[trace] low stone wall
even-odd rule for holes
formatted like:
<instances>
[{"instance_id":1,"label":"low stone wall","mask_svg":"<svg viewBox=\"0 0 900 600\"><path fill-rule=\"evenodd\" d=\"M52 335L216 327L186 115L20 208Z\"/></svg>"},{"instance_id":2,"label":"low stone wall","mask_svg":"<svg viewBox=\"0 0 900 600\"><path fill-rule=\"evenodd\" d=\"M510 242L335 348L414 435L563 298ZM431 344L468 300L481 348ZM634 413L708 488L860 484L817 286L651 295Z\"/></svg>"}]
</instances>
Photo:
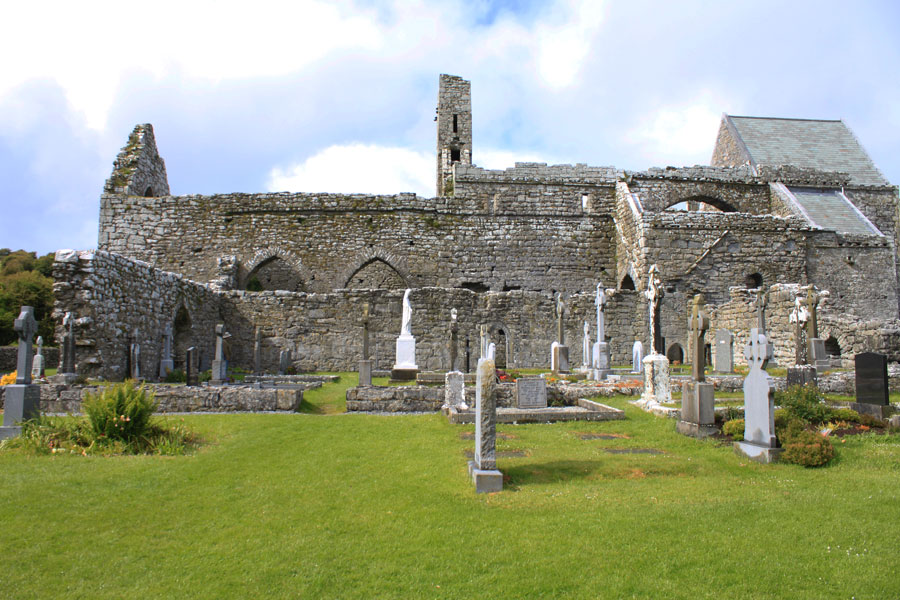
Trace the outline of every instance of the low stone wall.
<instances>
[{"instance_id":1,"label":"low stone wall","mask_svg":"<svg viewBox=\"0 0 900 600\"><path fill-rule=\"evenodd\" d=\"M347 412L438 412L444 401L444 387L412 386L401 386L381 387L374 386L370 387L357 387L348 389L346 393Z\"/></svg>"},{"instance_id":2,"label":"low stone wall","mask_svg":"<svg viewBox=\"0 0 900 600\"><path fill-rule=\"evenodd\" d=\"M18 346L2 346L0 349L0 372L10 372L15 370L17 365L17 358ZM48 347L44 346L42 352L45 359L45 368L55 368L59 363L59 349L54 347Z\"/></svg>"},{"instance_id":3,"label":"low stone wall","mask_svg":"<svg viewBox=\"0 0 900 600\"><path fill-rule=\"evenodd\" d=\"M158 403L157 413L184 412L243 412L294 411L298 410L303 398L302 389L258 388L251 386L204 387L166 386L147 386L153 392ZM40 384L41 400L40 407L41 413L80 413L82 401L87 393L92 393L98 390L98 386L52 384ZM0 386L0 401L4 389Z\"/></svg>"}]
</instances>

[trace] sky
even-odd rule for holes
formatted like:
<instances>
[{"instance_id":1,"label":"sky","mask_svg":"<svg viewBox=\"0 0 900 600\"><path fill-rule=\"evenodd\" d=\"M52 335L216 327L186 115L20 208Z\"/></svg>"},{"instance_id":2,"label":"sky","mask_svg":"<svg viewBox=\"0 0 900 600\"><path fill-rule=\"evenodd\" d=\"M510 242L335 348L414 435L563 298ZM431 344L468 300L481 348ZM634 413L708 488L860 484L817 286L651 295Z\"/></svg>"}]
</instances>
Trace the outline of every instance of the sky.
<instances>
[{"instance_id":1,"label":"sky","mask_svg":"<svg viewBox=\"0 0 900 600\"><path fill-rule=\"evenodd\" d=\"M490 1L340 0L257 1L87 2L18 2L5 7L0 44L0 202L6 218L0 246L46 253L61 248L96 248L100 192L118 152L136 123L152 123L173 194L282 191L434 194L435 111L439 73L455 74L472 81L473 161L484 168L505 168L519 161L586 164L640 170L655 166L708 164L722 114L845 120L890 182L900 185L900 2L629 0Z\"/></svg>"}]
</instances>

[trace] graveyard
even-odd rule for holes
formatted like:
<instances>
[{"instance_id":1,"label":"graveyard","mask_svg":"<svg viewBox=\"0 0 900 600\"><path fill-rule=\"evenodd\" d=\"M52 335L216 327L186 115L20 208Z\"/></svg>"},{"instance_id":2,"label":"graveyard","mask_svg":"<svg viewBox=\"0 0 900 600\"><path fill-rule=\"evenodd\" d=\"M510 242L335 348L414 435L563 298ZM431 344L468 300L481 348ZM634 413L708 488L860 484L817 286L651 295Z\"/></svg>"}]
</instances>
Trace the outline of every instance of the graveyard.
<instances>
[{"instance_id":1,"label":"graveyard","mask_svg":"<svg viewBox=\"0 0 900 600\"><path fill-rule=\"evenodd\" d=\"M897 597L895 524L900 516L900 345L897 188L885 180L844 122L723 116L710 165L634 172L608 167L522 163L504 171L481 170L473 160L470 81L441 74L437 110L436 197L274 193L172 196L152 125L135 127L101 192L98 249L58 251L53 258L55 339L45 347L33 306L22 306L13 323L17 344L3 349L0 443L0 541L7 550L2 586L13 597L598 597ZM806 140L813 153L789 153L796 137Z\"/></svg>"}]
</instances>

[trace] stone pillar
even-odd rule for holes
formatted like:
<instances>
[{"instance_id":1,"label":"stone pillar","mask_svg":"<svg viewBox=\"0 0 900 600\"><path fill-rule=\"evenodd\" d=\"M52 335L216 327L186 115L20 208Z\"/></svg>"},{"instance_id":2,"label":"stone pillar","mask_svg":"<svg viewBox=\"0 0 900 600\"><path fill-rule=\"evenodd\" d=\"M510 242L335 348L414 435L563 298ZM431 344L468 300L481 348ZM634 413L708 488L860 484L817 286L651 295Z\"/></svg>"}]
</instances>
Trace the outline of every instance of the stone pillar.
<instances>
[{"instance_id":1,"label":"stone pillar","mask_svg":"<svg viewBox=\"0 0 900 600\"><path fill-rule=\"evenodd\" d=\"M496 377L494 360L488 359L480 359L477 368L476 393L476 423L474 460L469 462L469 471L473 478L476 488L476 493L497 492L502 491L502 473L497 469L496 458L496 399L494 382Z\"/></svg>"}]
</instances>

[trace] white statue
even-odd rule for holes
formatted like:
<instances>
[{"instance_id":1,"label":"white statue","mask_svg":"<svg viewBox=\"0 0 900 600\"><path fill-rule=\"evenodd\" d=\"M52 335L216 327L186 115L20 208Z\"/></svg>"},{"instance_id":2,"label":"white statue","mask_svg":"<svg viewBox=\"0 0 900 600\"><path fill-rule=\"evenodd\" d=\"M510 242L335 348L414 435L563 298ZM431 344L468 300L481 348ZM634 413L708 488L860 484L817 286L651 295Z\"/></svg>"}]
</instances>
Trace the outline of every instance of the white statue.
<instances>
[{"instance_id":1,"label":"white statue","mask_svg":"<svg viewBox=\"0 0 900 600\"><path fill-rule=\"evenodd\" d=\"M591 365L590 358L591 353L590 332L590 328L589 323L585 320L583 328L583 364L586 369Z\"/></svg>"},{"instance_id":2,"label":"white statue","mask_svg":"<svg viewBox=\"0 0 900 600\"><path fill-rule=\"evenodd\" d=\"M401 336L411 336L411 321L412 309L409 300L409 296L411 292L411 289L407 289L404 294L402 302L402 313Z\"/></svg>"}]
</instances>

